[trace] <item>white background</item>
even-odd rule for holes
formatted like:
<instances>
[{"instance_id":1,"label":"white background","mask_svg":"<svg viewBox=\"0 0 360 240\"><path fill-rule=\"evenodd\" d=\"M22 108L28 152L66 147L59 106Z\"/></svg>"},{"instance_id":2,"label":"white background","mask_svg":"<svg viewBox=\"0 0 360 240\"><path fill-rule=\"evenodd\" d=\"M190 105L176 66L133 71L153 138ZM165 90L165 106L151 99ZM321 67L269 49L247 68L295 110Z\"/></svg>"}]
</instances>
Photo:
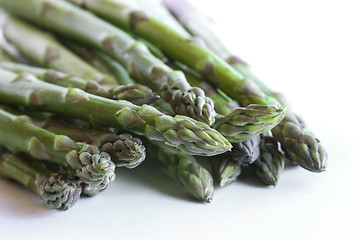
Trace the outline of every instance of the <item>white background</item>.
<instances>
[{"instance_id":1,"label":"white background","mask_svg":"<svg viewBox=\"0 0 360 240\"><path fill-rule=\"evenodd\" d=\"M360 9L356 0L322 1L318 0L288 1L246 1L224 0L220 1L198 0L194 2L217 21L223 37L236 53L252 65L253 70L274 89L284 92L295 110L300 114L328 150L329 160L327 171L320 174L312 173L299 168L286 169L276 188L264 187L252 176L242 176L239 181L224 189L216 188L212 204L197 203L186 196L174 181L163 174L160 165L146 162L134 170L118 169L116 181L104 192L93 198L83 198L69 211L62 213L45 209L34 195L11 182L0 180L0 239L11 239L171 239L360 239L360 164L359 118L360 46L359 28L360 20Z\"/></svg>"}]
</instances>

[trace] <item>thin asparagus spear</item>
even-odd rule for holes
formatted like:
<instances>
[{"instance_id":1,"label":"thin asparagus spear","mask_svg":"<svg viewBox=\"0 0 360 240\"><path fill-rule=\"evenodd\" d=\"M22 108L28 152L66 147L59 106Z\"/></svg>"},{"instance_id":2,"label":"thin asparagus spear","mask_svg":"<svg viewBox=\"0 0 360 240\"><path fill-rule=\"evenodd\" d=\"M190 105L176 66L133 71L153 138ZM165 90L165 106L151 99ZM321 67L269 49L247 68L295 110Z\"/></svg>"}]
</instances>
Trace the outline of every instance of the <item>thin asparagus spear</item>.
<instances>
[{"instance_id":1,"label":"thin asparagus spear","mask_svg":"<svg viewBox=\"0 0 360 240\"><path fill-rule=\"evenodd\" d=\"M238 57L232 53L222 42L218 34L214 30L213 25L209 22L209 18L203 15L188 2L184 0L166 0L165 3L170 10L191 33L203 39L208 47L226 61L238 72L257 84L266 95L277 99L282 105L287 106L286 102L279 95L274 92L252 73L248 65ZM282 122L276 127L272 131L275 138L281 143L282 147L287 153L291 160L296 162L301 166L309 171L318 172L325 170L327 163L327 154L324 148L310 130L304 126L295 113L289 108L286 116Z\"/></svg>"},{"instance_id":2,"label":"thin asparagus spear","mask_svg":"<svg viewBox=\"0 0 360 240\"><path fill-rule=\"evenodd\" d=\"M146 82L148 86L165 98L172 104L174 110L177 114L186 115L209 124L213 123L215 113L211 99L207 98L201 89L197 88L192 88L188 83L182 72L173 70L151 54L144 44L136 41L123 31L93 15L64 1L34 0L20 0L16 1L8 0L1 0L0 5L7 10L47 28L102 50L118 61L129 70L130 76L135 78L141 82ZM5 26L12 25L10 20Z\"/></svg>"},{"instance_id":3,"label":"thin asparagus spear","mask_svg":"<svg viewBox=\"0 0 360 240\"><path fill-rule=\"evenodd\" d=\"M262 136L260 146L260 156L254 163L256 171L257 176L261 179L261 181L268 185L276 186L279 178L283 171L285 163L285 157L283 153L279 151L279 146L277 141L270 135L265 135L267 136Z\"/></svg>"},{"instance_id":4,"label":"thin asparagus spear","mask_svg":"<svg viewBox=\"0 0 360 240\"><path fill-rule=\"evenodd\" d=\"M70 126L60 121L53 117L48 118L35 121L31 118L37 125L54 133L65 135L78 142L85 142L97 146L100 150L100 151L108 153L115 164L118 167L135 168L144 161L146 156L145 149L140 139L132 137L131 135L126 133L118 134L106 131L94 130L87 130Z\"/></svg>"},{"instance_id":5,"label":"thin asparagus spear","mask_svg":"<svg viewBox=\"0 0 360 240\"><path fill-rule=\"evenodd\" d=\"M106 54L96 49L88 47L78 43L74 43L72 40L66 39L62 39L62 42L70 49L84 60L102 72L114 76L120 85L134 84L135 82L129 75L126 69L119 63Z\"/></svg>"},{"instance_id":6,"label":"thin asparagus spear","mask_svg":"<svg viewBox=\"0 0 360 240\"><path fill-rule=\"evenodd\" d=\"M6 13L0 11L1 20L0 22L1 28L6 39L12 44L26 57L40 66L57 70L70 74L73 74L84 79L90 79L104 85L114 86L118 85L115 79L108 75L103 74L78 57L57 41L56 38L49 33L36 28L23 21L7 15Z\"/></svg>"},{"instance_id":7,"label":"thin asparagus spear","mask_svg":"<svg viewBox=\"0 0 360 240\"><path fill-rule=\"evenodd\" d=\"M39 79L43 81L65 87L75 87L83 90L90 93L107 98L117 100L126 100L139 105L152 103L159 97L148 88L139 84L134 84L127 86L103 87L96 82L92 80L85 80L71 74L67 74L51 69L46 69L24 65L22 64L8 62L4 62L0 61L0 68L1 68L17 73L29 73L35 76Z\"/></svg>"},{"instance_id":8,"label":"thin asparagus spear","mask_svg":"<svg viewBox=\"0 0 360 240\"><path fill-rule=\"evenodd\" d=\"M203 155L207 156L216 155L227 151L231 149L231 145L221 134L214 130L204 123L198 122L188 117L179 115L174 117L168 116L148 105L138 106L123 100L114 101L90 94L86 93L80 89L72 88L69 89L39 81L34 77L30 75L19 75L0 69L0 102L15 105L20 105L43 110L91 122L95 126L105 126L119 128L142 135L164 148L170 149L177 152L183 152L195 155Z\"/></svg>"},{"instance_id":9,"label":"thin asparagus spear","mask_svg":"<svg viewBox=\"0 0 360 240\"><path fill-rule=\"evenodd\" d=\"M172 29L165 24L149 16L144 12L127 5L127 1L119 0L67 0L94 12L116 25L145 39L161 49L166 55L183 63L200 74L214 85L218 87L231 97L239 102L242 106L246 106L250 104L257 104L278 106L280 104L274 99L264 94L256 84L245 79L242 75L237 72L228 64L220 58L205 48L195 39L186 37Z\"/></svg>"},{"instance_id":10,"label":"thin asparagus spear","mask_svg":"<svg viewBox=\"0 0 360 240\"><path fill-rule=\"evenodd\" d=\"M40 164L41 163L24 155L17 155L7 152L0 151L0 176L12 179L20 183L38 195L41 199L43 203L47 208L62 211L66 211L74 205L80 197L82 189L75 177L69 174L63 173L53 173Z\"/></svg>"},{"instance_id":11,"label":"thin asparagus spear","mask_svg":"<svg viewBox=\"0 0 360 240\"><path fill-rule=\"evenodd\" d=\"M86 193L103 190L115 177L115 166L111 161L110 156L106 153L100 152L98 148L92 145L87 144L74 141L68 137L63 135L58 135L34 125L29 117L25 115L17 116L0 109L0 144L5 146L9 149L16 152L25 152L36 158L52 162L67 167L76 174L85 186L83 190Z\"/></svg>"},{"instance_id":12,"label":"thin asparagus spear","mask_svg":"<svg viewBox=\"0 0 360 240\"><path fill-rule=\"evenodd\" d=\"M193 156L185 154L174 154L163 151L159 149L158 155L158 159L166 165L170 174L176 179L177 179L187 194L200 201L211 202L213 197L214 191L213 180L211 174L203 167L196 160Z\"/></svg>"}]
</instances>

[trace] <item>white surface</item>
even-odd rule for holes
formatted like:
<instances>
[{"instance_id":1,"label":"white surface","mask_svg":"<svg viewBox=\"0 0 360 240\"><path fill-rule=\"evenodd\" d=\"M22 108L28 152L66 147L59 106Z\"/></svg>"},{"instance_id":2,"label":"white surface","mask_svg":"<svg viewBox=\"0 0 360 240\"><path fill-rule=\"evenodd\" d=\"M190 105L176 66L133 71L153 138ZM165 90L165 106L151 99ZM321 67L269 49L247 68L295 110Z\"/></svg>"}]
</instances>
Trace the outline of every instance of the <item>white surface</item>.
<instances>
[{"instance_id":1,"label":"white surface","mask_svg":"<svg viewBox=\"0 0 360 240\"><path fill-rule=\"evenodd\" d=\"M33 195L11 182L0 180L0 239L127 239L334 239L359 239L360 230L360 204L359 125L359 82L360 48L359 25L360 19L358 1L244 1L233 1L229 0L215 1L198 0L199 5L204 4L203 10L217 20L228 42L236 52L253 66L253 70L274 89L285 92L294 109L303 117L328 150L329 162L327 172L319 174L311 173L299 168L286 169L276 189L264 187L254 178L243 176L239 181L224 189L217 188L212 204L199 204L186 197L176 183L162 174L159 166L146 163L133 170L119 169L116 180L105 192L94 198L82 199L69 211L61 213L45 209Z\"/></svg>"}]
</instances>

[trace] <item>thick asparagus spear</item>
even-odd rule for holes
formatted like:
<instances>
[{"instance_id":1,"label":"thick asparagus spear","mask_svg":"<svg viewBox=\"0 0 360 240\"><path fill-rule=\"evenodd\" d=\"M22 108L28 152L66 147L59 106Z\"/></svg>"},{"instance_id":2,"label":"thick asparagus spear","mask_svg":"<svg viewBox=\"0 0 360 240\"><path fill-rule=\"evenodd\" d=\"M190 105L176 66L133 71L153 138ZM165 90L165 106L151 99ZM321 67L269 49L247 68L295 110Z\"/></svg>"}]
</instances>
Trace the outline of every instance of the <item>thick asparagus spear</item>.
<instances>
[{"instance_id":1,"label":"thick asparagus spear","mask_svg":"<svg viewBox=\"0 0 360 240\"><path fill-rule=\"evenodd\" d=\"M188 117L179 115L174 117L168 116L148 105L138 106L123 100L114 101L90 94L88 94L79 89L73 88L69 89L39 81L34 77L30 75L18 75L0 69L0 102L11 104L16 104L44 110L62 115L89 121L96 126L106 126L124 129L146 137L150 140L165 148L178 152L183 152L195 155L203 155L207 156L216 155L227 151L231 149L231 144L220 134L204 123L198 122Z\"/></svg>"},{"instance_id":2,"label":"thick asparagus spear","mask_svg":"<svg viewBox=\"0 0 360 240\"><path fill-rule=\"evenodd\" d=\"M222 187L226 186L237 180L241 173L241 167L239 163L239 162L233 160L232 156L228 153L224 153L226 154L223 154L212 157L212 172L215 178L219 183L221 188Z\"/></svg>"},{"instance_id":3,"label":"thick asparagus spear","mask_svg":"<svg viewBox=\"0 0 360 240\"><path fill-rule=\"evenodd\" d=\"M40 164L41 163L33 159L29 159L29 156L21 155L17 155L7 152L0 151L0 176L12 179L20 183L30 190L37 194L41 199L44 205L49 208L61 211L66 211L76 203L80 196L82 189L75 177L69 174L53 173Z\"/></svg>"},{"instance_id":4,"label":"thick asparagus spear","mask_svg":"<svg viewBox=\"0 0 360 240\"><path fill-rule=\"evenodd\" d=\"M175 154L169 153L165 151L159 150L158 155L159 160L164 163L167 167L169 172L173 177L179 181L185 192L194 198L200 201L211 202L214 192L213 180L211 175L193 156L185 154Z\"/></svg>"},{"instance_id":5,"label":"thick asparagus spear","mask_svg":"<svg viewBox=\"0 0 360 240\"><path fill-rule=\"evenodd\" d=\"M97 147L83 143L76 142L64 135L58 135L34 125L26 115L17 116L0 109L0 144L5 146L13 151L27 153L36 158L56 163L67 167L72 171L74 171L84 185L84 192L89 193L102 190L115 178L115 165L111 162L111 158L107 153L101 152Z\"/></svg>"},{"instance_id":6,"label":"thick asparagus spear","mask_svg":"<svg viewBox=\"0 0 360 240\"><path fill-rule=\"evenodd\" d=\"M254 162L256 173L262 181L266 184L275 186L277 183L279 178L283 171L285 163L285 156L279 150L279 146L277 141L273 137L269 135L261 136L260 149L260 157Z\"/></svg>"},{"instance_id":7,"label":"thick asparagus spear","mask_svg":"<svg viewBox=\"0 0 360 240\"><path fill-rule=\"evenodd\" d=\"M147 82L147 85L152 87L154 91L158 92L172 104L174 110L177 114L186 115L209 124L213 123L215 114L212 101L206 97L201 89L191 87L186 80L185 76L179 71L174 71L150 53L148 49L141 42L137 42L126 33L91 14L86 11L80 9L69 3L62 1L40 0L20 0L16 1L8 0L1 0L0 5L6 9L31 21L74 39L102 50L118 61L127 68L131 76L135 78L139 81ZM10 23L4 25L10 25Z\"/></svg>"},{"instance_id":8,"label":"thick asparagus spear","mask_svg":"<svg viewBox=\"0 0 360 240\"><path fill-rule=\"evenodd\" d=\"M243 141L249 141L251 146L251 139L255 138L263 132L269 131L277 125L284 117L286 113L286 108L278 108L273 106L255 105L256 104L249 105L245 108L236 106L237 105L225 98L220 94L208 83L203 81L194 73L181 64L176 64L176 65L169 63L172 67L180 67L184 72L190 84L203 89L207 96L211 98L215 104L215 108L218 114L215 118L215 122L212 126L230 141L236 143ZM241 144L235 144L241 147Z\"/></svg>"},{"instance_id":9,"label":"thick asparagus spear","mask_svg":"<svg viewBox=\"0 0 360 240\"><path fill-rule=\"evenodd\" d=\"M196 71L213 84L221 89L231 97L239 102L243 107L252 104L273 105L277 106L278 102L274 99L264 94L256 84L245 79L242 75L237 72L228 64L220 58L202 46L195 39L185 37L161 22L149 16L144 12L130 7L122 0L68 0L98 14L102 17L123 28L147 40L165 52L168 56L181 62Z\"/></svg>"},{"instance_id":10,"label":"thick asparagus spear","mask_svg":"<svg viewBox=\"0 0 360 240\"><path fill-rule=\"evenodd\" d=\"M207 17L203 15L189 3L184 0L166 0L165 3L168 7L176 16L183 25L192 33L205 41L207 46L232 66L235 70L260 86L263 92L272 97L275 98L285 106L286 102L274 92L252 73L248 65L238 57L232 54L230 50L224 45ZM327 160L327 154L320 142L301 122L293 111L289 109L285 118L277 127L273 129L273 135L281 143L282 147L290 158L304 168L314 172L321 172L326 168Z\"/></svg>"},{"instance_id":11,"label":"thick asparagus spear","mask_svg":"<svg viewBox=\"0 0 360 240\"><path fill-rule=\"evenodd\" d=\"M23 21L7 15L3 12L0 12L1 20L0 22L1 28L6 39L12 44L26 57L35 63L41 66L58 70L66 73L70 73L83 78L84 79L91 79L101 84L105 85L114 86L118 85L115 79L110 76L103 74L82 60L57 41L52 35L47 32L42 31L28 24Z\"/></svg>"},{"instance_id":12,"label":"thick asparagus spear","mask_svg":"<svg viewBox=\"0 0 360 240\"><path fill-rule=\"evenodd\" d=\"M159 97L146 87L139 84L135 84L127 86L103 87L96 82L92 80L85 80L71 74L67 74L51 69L46 69L24 65L22 64L8 62L4 62L0 61L0 68L1 68L17 73L29 73L37 77L38 79L61 86L66 87L74 87L79 88L87 92L100 96L111 99L118 100L127 100L139 105L152 103Z\"/></svg>"}]
</instances>

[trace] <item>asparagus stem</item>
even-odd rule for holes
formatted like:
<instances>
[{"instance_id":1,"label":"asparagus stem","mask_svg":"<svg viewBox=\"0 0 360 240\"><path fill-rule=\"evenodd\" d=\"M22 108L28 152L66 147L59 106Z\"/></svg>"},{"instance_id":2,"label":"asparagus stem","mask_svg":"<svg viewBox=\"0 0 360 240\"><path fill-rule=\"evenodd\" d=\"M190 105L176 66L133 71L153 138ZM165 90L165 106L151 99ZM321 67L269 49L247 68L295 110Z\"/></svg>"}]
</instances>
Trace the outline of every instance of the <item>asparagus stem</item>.
<instances>
[{"instance_id":1,"label":"asparagus stem","mask_svg":"<svg viewBox=\"0 0 360 240\"><path fill-rule=\"evenodd\" d=\"M286 101L276 93L274 92L255 75L251 71L248 65L238 57L232 54L230 50L223 44L218 34L214 30L212 23L209 22L209 18L203 15L189 3L184 0L166 0L165 4L176 16L183 25L193 34L203 39L208 47L231 65L233 69L240 73L248 79L256 83L266 95L276 99L283 105L286 106ZM293 111L289 109L286 116L280 124L276 127L272 131L275 138L280 142L282 147L290 158L304 168L314 172L320 172L326 169L327 162L327 154L324 148L319 141L308 128L304 127L304 125Z\"/></svg>"},{"instance_id":2,"label":"asparagus stem","mask_svg":"<svg viewBox=\"0 0 360 240\"><path fill-rule=\"evenodd\" d=\"M173 70L151 54L144 44L136 41L124 32L91 14L64 1L36 0L22 0L14 2L11 0L1 0L0 5L6 9L31 21L86 44L102 50L118 61L129 70L130 75L151 88L172 103L173 109L177 114L186 115L209 124L213 123L215 114L212 101L206 97L201 89L191 87L182 72Z\"/></svg>"},{"instance_id":3,"label":"asparagus stem","mask_svg":"<svg viewBox=\"0 0 360 240\"><path fill-rule=\"evenodd\" d=\"M149 105L138 106L123 100L114 101L90 94L88 94L79 89L73 88L69 89L39 81L31 75L18 75L0 69L0 74L2 81L0 81L0 101L9 104L16 104L44 110L62 115L89 121L96 126L106 126L120 128L144 136L163 147L178 152L183 152L195 155L216 155L227 151L231 149L230 143L219 133L208 126L207 124L199 122L185 116L179 116L172 117L165 115Z\"/></svg>"},{"instance_id":4,"label":"asparagus stem","mask_svg":"<svg viewBox=\"0 0 360 240\"><path fill-rule=\"evenodd\" d=\"M211 175L201 164L197 162L195 158L190 155L184 154L173 154L160 150L159 149L158 156L159 160L164 163L167 167L170 174L176 179L177 179L187 194L200 201L211 202L214 192L213 180Z\"/></svg>"},{"instance_id":5,"label":"asparagus stem","mask_svg":"<svg viewBox=\"0 0 360 240\"><path fill-rule=\"evenodd\" d=\"M90 0L68 0L98 14L116 25L133 33L147 40L160 48L166 54L172 58L181 62L196 71L213 84L221 89L231 97L239 102L241 105L246 106L250 104L275 105L279 105L276 100L266 95L253 83L247 80L224 61L214 54L206 49L195 39L185 37L161 22L147 15L146 13L127 5L126 1L118 0L114 1Z\"/></svg>"},{"instance_id":6,"label":"asparagus stem","mask_svg":"<svg viewBox=\"0 0 360 240\"><path fill-rule=\"evenodd\" d=\"M31 25L23 21L7 15L0 11L1 20L0 22L1 28L6 39L12 44L26 57L38 65L43 67L55 69L69 74L73 74L84 79L90 79L104 85L114 86L118 85L115 79L110 76L103 74L82 60L57 41L50 33L42 31Z\"/></svg>"},{"instance_id":7,"label":"asparagus stem","mask_svg":"<svg viewBox=\"0 0 360 240\"><path fill-rule=\"evenodd\" d=\"M25 115L19 116L14 115L0 108L0 144L5 146L13 151L27 153L36 158L52 162L67 167L77 174L80 180L85 186L84 190L103 189L115 178L115 167L107 153L101 152L97 147L83 143L76 142L64 135L58 135L34 125L29 117Z\"/></svg>"},{"instance_id":8,"label":"asparagus stem","mask_svg":"<svg viewBox=\"0 0 360 240\"><path fill-rule=\"evenodd\" d=\"M0 152L0 175L14 180L20 183L38 195L45 206L51 209L55 209L61 211L66 211L75 204L80 197L81 187L74 177L70 174L54 173L48 170L37 161L23 155L15 155L10 153Z\"/></svg>"},{"instance_id":9,"label":"asparagus stem","mask_svg":"<svg viewBox=\"0 0 360 240\"><path fill-rule=\"evenodd\" d=\"M147 104L152 103L160 97L145 86L138 84L133 84L126 86L107 87L103 87L96 82L91 80L85 80L70 74L66 74L55 70L39 68L16 63L6 62L0 62L0 68L1 68L17 73L29 73L35 76L39 79L43 81L65 87L75 87L83 90L90 93L107 98L117 100L125 100L130 101L135 104Z\"/></svg>"}]
</instances>

